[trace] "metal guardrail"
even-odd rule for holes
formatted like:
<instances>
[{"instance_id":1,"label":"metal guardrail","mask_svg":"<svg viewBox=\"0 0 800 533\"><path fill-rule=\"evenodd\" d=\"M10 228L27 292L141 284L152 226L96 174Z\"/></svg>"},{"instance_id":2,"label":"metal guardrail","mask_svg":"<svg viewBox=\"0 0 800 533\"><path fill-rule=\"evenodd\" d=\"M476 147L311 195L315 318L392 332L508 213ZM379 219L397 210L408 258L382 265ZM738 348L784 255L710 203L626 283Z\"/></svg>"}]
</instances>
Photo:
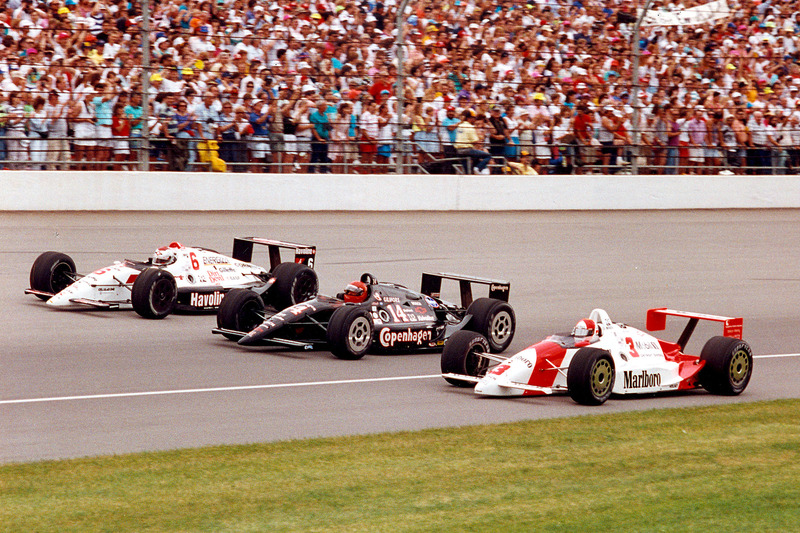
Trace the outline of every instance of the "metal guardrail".
<instances>
[{"instance_id":1,"label":"metal guardrail","mask_svg":"<svg viewBox=\"0 0 800 533\"><path fill-rule=\"evenodd\" d=\"M433 152L425 151L420 144L410 140L403 141L405 151L401 153L391 144L390 157L376 162L373 154L365 154L361 142L335 142L328 145L340 150L329 151L326 160L312 162L311 151L270 150L268 159L254 159L254 143L271 144L262 139L215 140L211 149L200 139L183 139L151 138L149 148L145 148L142 137L115 137L103 139L84 139L73 137L24 137L0 135L0 168L27 170L139 170L141 159L139 153L145 151L151 171L208 171L302 173L317 172L358 173L395 173L398 167L397 158L401 158L403 173L418 174L441 173L473 174L473 160L467 156L456 155L452 149ZM638 173L647 174L789 174L800 173L800 147L761 147L757 146L707 147L680 146L672 147L641 145L639 149ZM540 173L629 174L635 151L633 145L524 145L516 146L517 152L528 151ZM489 167L494 175L507 172L507 157L493 156ZM100 144L86 147L87 140ZM306 141L299 141L301 147L306 148Z\"/></svg>"}]
</instances>

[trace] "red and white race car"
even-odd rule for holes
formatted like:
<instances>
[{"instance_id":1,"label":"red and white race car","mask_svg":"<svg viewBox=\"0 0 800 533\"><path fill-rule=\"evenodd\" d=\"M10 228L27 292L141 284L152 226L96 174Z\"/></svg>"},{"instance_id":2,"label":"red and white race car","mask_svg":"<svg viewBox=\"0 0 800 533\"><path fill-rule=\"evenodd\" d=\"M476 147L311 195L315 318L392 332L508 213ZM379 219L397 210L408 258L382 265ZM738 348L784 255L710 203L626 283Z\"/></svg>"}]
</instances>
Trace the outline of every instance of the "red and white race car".
<instances>
[{"instance_id":1,"label":"red and white race car","mask_svg":"<svg viewBox=\"0 0 800 533\"><path fill-rule=\"evenodd\" d=\"M235 288L248 289L258 295L265 305L280 310L315 297L318 290L318 278L313 269L316 247L307 245L253 237L234 238L232 258L205 248L184 246L176 242L160 247L145 261L123 260L85 275L77 274L74 260L64 253L50 251L40 254L33 263L30 274L30 288L24 292L37 296L53 307L86 307L103 309L132 308L143 317L160 319L177 310L194 312L215 311L228 291ZM264 245L269 249L270 271L251 262L254 245ZM281 262L280 248L294 249L294 262Z\"/></svg>"},{"instance_id":2,"label":"red and white race car","mask_svg":"<svg viewBox=\"0 0 800 533\"><path fill-rule=\"evenodd\" d=\"M459 331L448 340L441 357L442 376L451 384L463 387L473 386L476 394L491 396L533 396L568 392L574 401L587 405L601 405L612 395L647 394L668 391L688 390L702 387L712 393L724 395L737 395L744 391L752 375L753 359L750 346L742 339L742 319L657 308L647 311L646 327L650 331L665 330L667 316L687 317L689 321L678 341L674 343L658 339L647 333L621 323L612 323L607 313L601 309L592 310L589 318L581 320L570 333L552 335L507 359L490 353L486 339L473 331ZM723 336L714 336L706 342L699 356L683 353L699 319L723 323Z\"/></svg>"}]
</instances>

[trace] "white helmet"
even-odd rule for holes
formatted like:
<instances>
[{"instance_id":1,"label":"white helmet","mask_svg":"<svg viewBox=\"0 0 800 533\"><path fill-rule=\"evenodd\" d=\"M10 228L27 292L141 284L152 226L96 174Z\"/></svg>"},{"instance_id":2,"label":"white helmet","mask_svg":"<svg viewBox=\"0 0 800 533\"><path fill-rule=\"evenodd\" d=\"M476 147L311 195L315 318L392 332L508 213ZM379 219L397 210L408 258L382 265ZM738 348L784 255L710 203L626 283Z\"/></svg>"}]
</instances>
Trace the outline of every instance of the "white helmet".
<instances>
[{"instance_id":1,"label":"white helmet","mask_svg":"<svg viewBox=\"0 0 800 533\"><path fill-rule=\"evenodd\" d=\"M152 263L158 266L165 266L174 263L177 259L177 250L183 247L181 244L173 241L169 246L163 246L157 249L153 254Z\"/></svg>"}]
</instances>

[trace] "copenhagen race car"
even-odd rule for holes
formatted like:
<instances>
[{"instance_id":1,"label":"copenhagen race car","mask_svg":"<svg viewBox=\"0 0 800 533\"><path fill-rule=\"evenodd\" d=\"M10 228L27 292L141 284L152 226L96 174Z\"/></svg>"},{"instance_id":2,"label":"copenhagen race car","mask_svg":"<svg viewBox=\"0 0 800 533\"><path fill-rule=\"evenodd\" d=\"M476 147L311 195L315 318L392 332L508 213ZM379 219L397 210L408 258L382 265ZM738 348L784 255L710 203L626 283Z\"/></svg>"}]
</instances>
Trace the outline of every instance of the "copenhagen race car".
<instances>
[{"instance_id":1,"label":"copenhagen race car","mask_svg":"<svg viewBox=\"0 0 800 533\"><path fill-rule=\"evenodd\" d=\"M30 287L24 293L35 295L53 307L87 307L105 309L132 308L142 317L156 319L163 318L176 310L191 312L213 311L218 308L225 294L232 289L248 290L266 306L280 310L316 296L319 284L317 274L313 269L316 252L315 246L251 237L234 238L232 258L204 248L184 246L176 242L159 248L145 261L123 260L85 275L77 275L74 261L67 254L51 251L41 253L34 262L30 272ZM255 244L268 246L270 271L251 262ZM294 262L281 262L280 248L294 249Z\"/></svg>"},{"instance_id":2,"label":"copenhagen race car","mask_svg":"<svg viewBox=\"0 0 800 533\"><path fill-rule=\"evenodd\" d=\"M579 321L571 333L552 335L507 359L490 354L490 343L479 334L467 331L458 332L449 339L443 351L441 361L442 376L451 384L462 387L474 386L475 394L490 396L535 396L566 392L578 403L588 405L601 405L612 395L644 394L702 388L714 394L737 395L744 391L752 374L753 358L750 346L742 338L742 319L656 308L647 311L646 328L651 331L665 330L667 316L687 317L689 321L676 343L660 340L647 333L621 323L613 323L603 309L594 309L589 318ZM723 336L714 336L706 342L699 356L683 353L699 319L723 323Z\"/></svg>"},{"instance_id":3,"label":"copenhagen race car","mask_svg":"<svg viewBox=\"0 0 800 533\"><path fill-rule=\"evenodd\" d=\"M479 332L486 340L487 350L496 353L504 351L512 341L515 329L515 314L508 302L510 284L505 281L443 273L423 273L420 293L398 284L378 282L372 274L364 273L359 280L349 284L344 292L334 297L319 295L315 299L289 307L277 313L268 311L249 291L233 290L224 297L217 314L218 327L212 331L244 345L273 345L303 349L328 348L337 358L354 360L362 358L368 351L395 353L442 349L447 338L461 330ZM441 300L441 286L443 278L459 281L461 305ZM472 283L489 285L489 297L472 300Z\"/></svg>"}]
</instances>

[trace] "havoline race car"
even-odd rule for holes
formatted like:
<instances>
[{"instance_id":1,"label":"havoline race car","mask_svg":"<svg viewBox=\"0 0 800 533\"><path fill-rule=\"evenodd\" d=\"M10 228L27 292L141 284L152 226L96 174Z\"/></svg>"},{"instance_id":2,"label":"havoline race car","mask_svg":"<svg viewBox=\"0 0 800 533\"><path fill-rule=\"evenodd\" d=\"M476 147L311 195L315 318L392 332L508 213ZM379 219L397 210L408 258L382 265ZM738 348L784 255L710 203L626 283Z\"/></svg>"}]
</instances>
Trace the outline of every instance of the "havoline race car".
<instances>
[{"instance_id":1,"label":"havoline race car","mask_svg":"<svg viewBox=\"0 0 800 533\"><path fill-rule=\"evenodd\" d=\"M450 384L463 387L474 386L474 393L490 396L532 396L566 392L578 403L588 405L601 405L612 395L644 394L694 389L701 387L712 393L724 395L738 395L744 391L751 377L753 360L750 346L742 339L742 319L656 308L647 311L646 328L651 331L665 330L667 316L687 317L689 321L677 343L660 340L644 332L621 323L612 323L607 313L600 309L593 310L589 318L580 320L570 333L552 335L507 359L490 354L490 345L485 338L473 332L458 332L449 339L442 353L441 364L443 376ZM683 353L699 319L723 323L723 336L714 336L706 342L699 356Z\"/></svg>"},{"instance_id":2,"label":"havoline race car","mask_svg":"<svg viewBox=\"0 0 800 533\"><path fill-rule=\"evenodd\" d=\"M85 275L77 274L74 261L67 254L51 251L41 253L34 262L30 272L30 287L24 293L35 295L53 307L84 307L105 309L132 308L144 318L161 319L176 310L192 312L215 311L226 293L232 289L248 290L274 309L279 310L314 297L318 290L318 277L313 269L316 252L315 246L251 237L234 238L232 258L204 248L184 246L176 242L159 248L146 261L123 260ZM255 244L267 246L270 263L270 271L250 262ZM294 262L281 262L280 248L294 249Z\"/></svg>"},{"instance_id":3,"label":"havoline race car","mask_svg":"<svg viewBox=\"0 0 800 533\"><path fill-rule=\"evenodd\" d=\"M447 338L461 329L479 332L486 340L487 350L496 353L504 351L512 341L515 330L515 314L508 302L510 284L505 281L443 273L423 273L420 292L398 284L379 282L372 274L364 273L359 280L349 284L343 293L333 297L319 295L315 299L289 307L277 313L268 311L248 290L232 290L224 297L217 314L218 327L212 331L244 345L269 345L303 349L326 348L341 359L359 360L369 351L396 353L442 349ZM459 281L461 304L454 304L441 299L441 286L443 278ZM472 300L472 283L489 285L489 297Z\"/></svg>"}]
</instances>

